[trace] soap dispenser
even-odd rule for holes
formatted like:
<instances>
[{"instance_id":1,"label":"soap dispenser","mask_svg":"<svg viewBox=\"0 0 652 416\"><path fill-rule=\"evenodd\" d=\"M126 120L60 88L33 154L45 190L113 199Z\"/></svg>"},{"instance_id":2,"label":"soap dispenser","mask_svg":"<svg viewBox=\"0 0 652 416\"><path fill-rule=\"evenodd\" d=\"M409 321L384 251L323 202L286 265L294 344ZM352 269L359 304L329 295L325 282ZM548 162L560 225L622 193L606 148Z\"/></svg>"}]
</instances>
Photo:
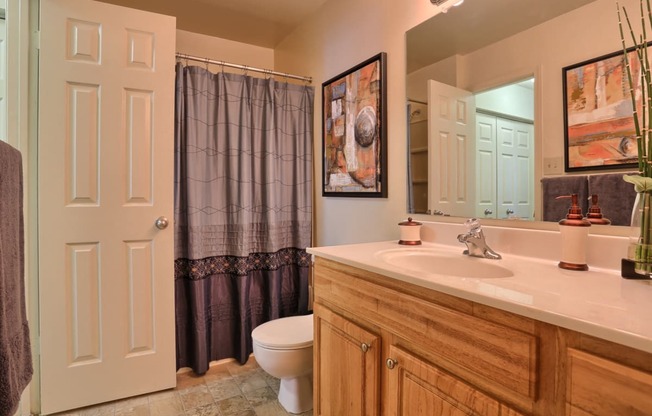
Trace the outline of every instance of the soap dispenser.
<instances>
[{"instance_id":1,"label":"soap dispenser","mask_svg":"<svg viewBox=\"0 0 652 416\"><path fill-rule=\"evenodd\" d=\"M568 270L583 271L589 270L586 261L586 251L588 240L589 227L591 226L591 222L583 217L581 209L578 204L578 194L571 194L573 195L560 196L556 199L567 198L571 198L571 205L565 219L559 220L559 225L561 237L561 260L557 266Z\"/></svg>"},{"instance_id":2,"label":"soap dispenser","mask_svg":"<svg viewBox=\"0 0 652 416\"><path fill-rule=\"evenodd\" d=\"M591 194L591 206L587 215L586 218L593 225L610 225L611 221L603 216L601 209L598 204L598 194Z\"/></svg>"}]
</instances>

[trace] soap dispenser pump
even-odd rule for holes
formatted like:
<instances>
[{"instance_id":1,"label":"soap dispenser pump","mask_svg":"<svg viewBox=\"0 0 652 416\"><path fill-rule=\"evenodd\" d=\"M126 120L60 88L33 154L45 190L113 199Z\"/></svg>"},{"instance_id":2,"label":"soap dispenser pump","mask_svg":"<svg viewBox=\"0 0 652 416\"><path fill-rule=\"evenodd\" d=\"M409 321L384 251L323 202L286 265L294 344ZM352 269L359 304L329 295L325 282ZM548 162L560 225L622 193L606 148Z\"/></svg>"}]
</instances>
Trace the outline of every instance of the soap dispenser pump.
<instances>
[{"instance_id":1,"label":"soap dispenser pump","mask_svg":"<svg viewBox=\"0 0 652 416\"><path fill-rule=\"evenodd\" d=\"M603 216L601 209L598 204L598 194L591 194L591 206L587 215L586 218L593 225L610 225L611 221Z\"/></svg>"},{"instance_id":2,"label":"soap dispenser pump","mask_svg":"<svg viewBox=\"0 0 652 416\"><path fill-rule=\"evenodd\" d=\"M588 270L588 266L586 262L586 249L588 241L588 235L591 222L583 217L581 209L578 204L578 194L560 196L556 199L567 198L571 198L571 205L565 218L559 221L561 240L561 260L558 265L558 267L569 270L580 271L584 271Z\"/></svg>"}]
</instances>

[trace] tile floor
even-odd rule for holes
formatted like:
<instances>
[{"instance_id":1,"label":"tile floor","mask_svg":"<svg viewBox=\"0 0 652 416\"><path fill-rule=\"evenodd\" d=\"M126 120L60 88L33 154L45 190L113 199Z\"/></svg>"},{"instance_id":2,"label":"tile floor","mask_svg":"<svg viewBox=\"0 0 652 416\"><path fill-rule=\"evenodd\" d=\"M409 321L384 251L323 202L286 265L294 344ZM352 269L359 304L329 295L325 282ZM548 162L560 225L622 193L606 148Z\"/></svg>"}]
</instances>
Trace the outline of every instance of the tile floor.
<instances>
[{"instance_id":1,"label":"tile floor","mask_svg":"<svg viewBox=\"0 0 652 416\"><path fill-rule=\"evenodd\" d=\"M212 366L206 374L198 376L191 372L180 372L177 376L177 385L175 389L108 403L59 414L56 416L261 416L285 416L289 415L278 402L277 395L280 382L263 371L252 356L244 366L235 361L222 361ZM312 416L313 412L301 413L301 416Z\"/></svg>"}]
</instances>

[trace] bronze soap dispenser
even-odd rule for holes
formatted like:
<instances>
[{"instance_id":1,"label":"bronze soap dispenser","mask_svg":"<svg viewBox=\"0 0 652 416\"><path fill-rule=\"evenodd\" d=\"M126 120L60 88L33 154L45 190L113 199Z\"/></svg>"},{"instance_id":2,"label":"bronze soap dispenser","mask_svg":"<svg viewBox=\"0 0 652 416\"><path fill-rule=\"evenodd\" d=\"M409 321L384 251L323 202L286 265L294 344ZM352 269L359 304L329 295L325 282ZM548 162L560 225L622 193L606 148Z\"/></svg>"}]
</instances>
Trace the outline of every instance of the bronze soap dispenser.
<instances>
[{"instance_id":1,"label":"bronze soap dispenser","mask_svg":"<svg viewBox=\"0 0 652 416\"><path fill-rule=\"evenodd\" d=\"M578 204L578 194L571 194L573 195L560 196L556 199L567 198L571 198L571 205L565 219L559 220L559 226L561 237L561 260L557 266L568 270L583 271L589 270L586 260L586 252L588 241L589 228L592 224L587 219L583 218L582 211Z\"/></svg>"}]
</instances>

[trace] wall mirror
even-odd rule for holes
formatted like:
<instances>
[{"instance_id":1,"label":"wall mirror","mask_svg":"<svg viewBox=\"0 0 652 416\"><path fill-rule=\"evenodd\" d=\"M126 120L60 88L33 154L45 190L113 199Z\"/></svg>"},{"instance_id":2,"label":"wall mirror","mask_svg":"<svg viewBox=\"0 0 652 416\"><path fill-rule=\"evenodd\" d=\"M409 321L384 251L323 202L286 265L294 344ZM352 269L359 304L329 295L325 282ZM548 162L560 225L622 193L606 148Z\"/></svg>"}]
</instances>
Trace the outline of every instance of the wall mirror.
<instances>
[{"instance_id":1,"label":"wall mirror","mask_svg":"<svg viewBox=\"0 0 652 416\"><path fill-rule=\"evenodd\" d=\"M541 189L541 178L571 175L564 173L564 142L562 68L619 50L620 44L615 3L611 0L550 0L539 2L525 2L521 0L467 0L458 7L451 7L406 32L408 145L408 213L509 220L532 224L542 220L543 195ZM502 134L509 134L514 148L503 152L495 139ZM623 0L629 10L638 13L638 1ZM451 123L442 127L439 119L446 119Z\"/></svg>"}]
</instances>

